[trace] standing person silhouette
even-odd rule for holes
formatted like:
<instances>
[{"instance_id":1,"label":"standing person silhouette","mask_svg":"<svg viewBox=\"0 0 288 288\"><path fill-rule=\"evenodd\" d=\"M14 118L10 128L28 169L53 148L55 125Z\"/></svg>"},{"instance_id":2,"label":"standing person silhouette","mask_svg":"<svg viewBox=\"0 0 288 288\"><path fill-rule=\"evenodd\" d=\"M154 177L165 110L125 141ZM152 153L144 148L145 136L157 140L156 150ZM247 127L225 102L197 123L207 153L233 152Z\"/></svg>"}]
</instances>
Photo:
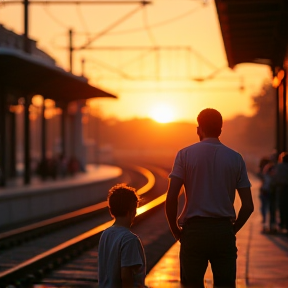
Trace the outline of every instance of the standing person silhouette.
<instances>
[{"instance_id":1,"label":"standing person silhouette","mask_svg":"<svg viewBox=\"0 0 288 288\"><path fill-rule=\"evenodd\" d=\"M109 190L108 199L108 203L110 214L115 220L114 224L103 232L100 239L98 249L98 272L99 288L145 288L146 262L144 250L140 239L137 235L132 233L130 229L136 215L136 211L139 202L139 198L134 188L122 183L114 186Z\"/></svg>"},{"instance_id":2,"label":"standing person silhouette","mask_svg":"<svg viewBox=\"0 0 288 288\"><path fill-rule=\"evenodd\" d=\"M274 176L274 181L276 188L277 191L279 195L279 211L280 221L279 225L280 230L288 235L288 154L287 152L283 152L279 155L279 159L278 162L275 167Z\"/></svg>"},{"instance_id":3,"label":"standing person silhouette","mask_svg":"<svg viewBox=\"0 0 288 288\"><path fill-rule=\"evenodd\" d=\"M235 287L237 250L236 243L236 234L247 221L254 209L250 186L245 164L242 155L222 144L219 139L222 129L222 116L217 110L208 108L200 112L197 118L198 124L197 131L200 141L181 150L177 154L172 171L169 176L169 183L165 209L167 218L171 231L175 238L181 242L180 255L180 274L183 287L203 288L206 269L209 261L213 272L214 287ZM178 199L183 184L184 187L185 199L185 205L179 219L177 219ZM242 203L237 219L233 204L235 197L236 190L238 191Z\"/></svg>"}]
</instances>

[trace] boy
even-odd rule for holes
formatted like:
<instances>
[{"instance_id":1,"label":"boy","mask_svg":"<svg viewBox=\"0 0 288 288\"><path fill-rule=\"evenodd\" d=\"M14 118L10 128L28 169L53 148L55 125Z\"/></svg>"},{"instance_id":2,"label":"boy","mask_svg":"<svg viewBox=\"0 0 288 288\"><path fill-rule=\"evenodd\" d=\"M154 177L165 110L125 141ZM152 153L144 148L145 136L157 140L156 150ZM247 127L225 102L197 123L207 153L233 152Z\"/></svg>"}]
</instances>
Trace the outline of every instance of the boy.
<instances>
[{"instance_id":1,"label":"boy","mask_svg":"<svg viewBox=\"0 0 288 288\"><path fill-rule=\"evenodd\" d=\"M136 208L138 207L139 199L135 188L130 187L125 184L117 184L109 190L108 199L108 205L111 216L116 219L115 220L114 224L103 232L101 236L98 248L98 270L99 288L112 288L145 287L146 263L143 246L138 236L132 233L130 229L136 214Z\"/></svg>"}]
</instances>

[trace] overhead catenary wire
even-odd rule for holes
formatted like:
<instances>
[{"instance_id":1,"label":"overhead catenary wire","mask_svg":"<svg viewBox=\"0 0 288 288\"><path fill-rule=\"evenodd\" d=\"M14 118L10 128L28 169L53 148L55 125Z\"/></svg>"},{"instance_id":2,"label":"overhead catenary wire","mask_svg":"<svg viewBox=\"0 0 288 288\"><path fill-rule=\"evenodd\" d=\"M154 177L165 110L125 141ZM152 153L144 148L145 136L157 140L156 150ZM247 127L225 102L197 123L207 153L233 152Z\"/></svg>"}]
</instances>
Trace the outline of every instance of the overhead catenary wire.
<instances>
[{"instance_id":1,"label":"overhead catenary wire","mask_svg":"<svg viewBox=\"0 0 288 288\"><path fill-rule=\"evenodd\" d=\"M89 59L89 64L96 65L96 66L104 68L104 69L117 74L123 78L126 79L131 80L135 80L133 79L135 78L130 75L117 68L112 66L97 59Z\"/></svg>"},{"instance_id":2,"label":"overhead catenary wire","mask_svg":"<svg viewBox=\"0 0 288 288\"><path fill-rule=\"evenodd\" d=\"M153 50L155 49L151 48L140 54L135 57L134 57L131 59L130 59L124 63L123 62L120 66L122 69L130 65L136 61L141 60L146 57L152 52L150 51L155 51Z\"/></svg>"},{"instance_id":3,"label":"overhead catenary wire","mask_svg":"<svg viewBox=\"0 0 288 288\"><path fill-rule=\"evenodd\" d=\"M90 44L106 34L115 27L120 24L131 16L135 13L141 8L145 7L146 2L142 4L135 9L124 16L103 30L95 36L90 36L85 44L79 47L74 47L73 50L80 50L87 49ZM153 46L156 47L157 45L155 38L150 28L159 25L167 24L191 14L191 13L196 11L199 7L195 8L197 9L192 9L185 13L164 21L152 26L148 24L147 9L143 9L143 25ZM159 50L154 49L155 57L155 73L157 76L158 81L160 77L160 57ZM81 22L83 27L87 30L87 25L83 17L83 16L79 10L79 5L77 5L78 16ZM206 65L211 67L216 68L215 66L206 59ZM66 27L65 25L53 17L53 21L57 21L58 24L63 24L60 26ZM190 47L192 53L199 54L195 51ZM51 13L49 17L52 17ZM86 34L89 35L89 33Z\"/></svg>"},{"instance_id":4,"label":"overhead catenary wire","mask_svg":"<svg viewBox=\"0 0 288 288\"><path fill-rule=\"evenodd\" d=\"M194 8L182 14L176 16L172 18L153 24L150 25L150 29L155 28L157 28L163 26L168 25L176 21L183 20L183 18L187 17L196 12L201 8L203 8L200 6L195 8ZM138 28L130 29L111 32L110 31L109 35L131 34L132 33L140 32L146 29L144 27L140 27Z\"/></svg>"},{"instance_id":5,"label":"overhead catenary wire","mask_svg":"<svg viewBox=\"0 0 288 288\"><path fill-rule=\"evenodd\" d=\"M111 30L128 19L130 17L133 15L145 6L146 5L142 4L141 5L137 7L119 19L100 32L90 39L83 45L77 48L74 49L76 50L80 50L84 49L92 43L109 32Z\"/></svg>"},{"instance_id":6,"label":"overhead catenary wire","mask_svg":"<svg viewBox=\"0 0 288 288\"><path fill-rule=\"evenodd\" d=\"M148 20L147 9L143 9L142 17L143 21L143 24L146 31L150 40L151 44L156 48L157 44L154 36L149 26ZM156 49L155 52L155 72L157 80L159 80L160 74L160 57L158 49Z\"/></svg>"},{"instance_id":7,"label":"overhead catenary wire","mask_svg":"<svg viewBox=\"0 0 288 288\"><path fill-rule=\"evenodd\" d=\"M143 9L142 18L144 27L147 33L151 43L153 46L157 46L157 43L153 34L149 25L148 20L147 9L145 8Z\"/></svg>"},{"instance_id":8,"label":"overhead catenary wire","mask_svg":"<svg viewBox=\"0 0 288 288\"><path fill-rule=\"evenodd\" d=\"M47 6L48 5L43 5L43 9L48 16L56 23L60 26L68 30L69 29L68 25L67 25L52 14L51 11L50 12Z\"/></svg>"},{"instance_id":9,"label":"overhead catenary wire","mask_svg":"<svg viewBox=\"0 0 288 288\"><path fill-rule=\"evenodd\" d=\"M74 6L76 7L76 11L79 19L83 28L87 35L90 35L91 34L89 30L88 26L83 15L81 8L79 5Z\"/></svg>"}]
</instances>

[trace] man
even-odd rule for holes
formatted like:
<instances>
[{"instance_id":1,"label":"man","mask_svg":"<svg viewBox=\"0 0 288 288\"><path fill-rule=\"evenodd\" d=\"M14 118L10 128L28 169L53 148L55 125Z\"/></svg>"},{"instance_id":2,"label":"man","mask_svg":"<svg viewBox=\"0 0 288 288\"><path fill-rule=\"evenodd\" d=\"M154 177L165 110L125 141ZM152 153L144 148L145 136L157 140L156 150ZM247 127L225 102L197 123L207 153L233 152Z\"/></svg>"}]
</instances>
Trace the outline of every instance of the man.
<instances>
[{"instance_id":1,"label":"man","mask_svg":"<svg viewBox=\"0 0 288 288\"><path fill-rule=\"evenodd\" d=\"M180 266L181 282L183 287L204 288L204 276L209 261L212 268L214 283L214 287L235 287L236 273L236 264L237 252L235 235L247 221L254 209L250 187L251 185L248 178L245 164L240 154L222 144L219 139L222 129L222 116L217 110L208 108L200 112L197 118L198 124L197 131L200 141L179 151L176 157L172 171L169 176L169 183L166 204L166 215L171 231L175 238L181 242L180 255ZM184 184L185 200L185 206L178 220L177 219L178 197ZM242 204L237 219L234 208L235 190L238 191Z\"/></svg>"}]
</instances>

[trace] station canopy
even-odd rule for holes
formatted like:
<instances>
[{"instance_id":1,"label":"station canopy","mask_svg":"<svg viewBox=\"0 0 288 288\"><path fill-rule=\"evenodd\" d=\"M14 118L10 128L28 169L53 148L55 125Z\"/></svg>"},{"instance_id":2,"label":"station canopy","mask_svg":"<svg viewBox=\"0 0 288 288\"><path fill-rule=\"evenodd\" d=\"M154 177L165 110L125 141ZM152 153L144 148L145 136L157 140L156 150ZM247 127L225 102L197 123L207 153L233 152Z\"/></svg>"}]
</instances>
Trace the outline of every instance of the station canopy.
<instances>
[{"instance_id":1,"label":"station canopy","mask_svg":"<svg viewBox=\"0 0 288 288\"><path fill-rule=\"evenodd\" d=\"M0 80L1 90L6 89L9 91L19 91L25 94L36 95L40 95L58 102L67 103L71 101L99 97L106 97L117 98L116 96L90 85L86 78L74 75L57 66L49 65L42 60L17 50L1 48L0 51L0 59L1 75Z\"/></svg>"},{"instance_id":2,"label":"station canopy","mask_svg":"<svg viewBox=\"0 0 288 288\"><path fill-rule=\"evenodd\" d=\"M278 67L282 67L284 60L287 55L288 31L288 0L215 0L216 7L227 57L229 67L231 68L240 63L256 63L269 65L273 68Z\"/></svg>"}]
</instances>

